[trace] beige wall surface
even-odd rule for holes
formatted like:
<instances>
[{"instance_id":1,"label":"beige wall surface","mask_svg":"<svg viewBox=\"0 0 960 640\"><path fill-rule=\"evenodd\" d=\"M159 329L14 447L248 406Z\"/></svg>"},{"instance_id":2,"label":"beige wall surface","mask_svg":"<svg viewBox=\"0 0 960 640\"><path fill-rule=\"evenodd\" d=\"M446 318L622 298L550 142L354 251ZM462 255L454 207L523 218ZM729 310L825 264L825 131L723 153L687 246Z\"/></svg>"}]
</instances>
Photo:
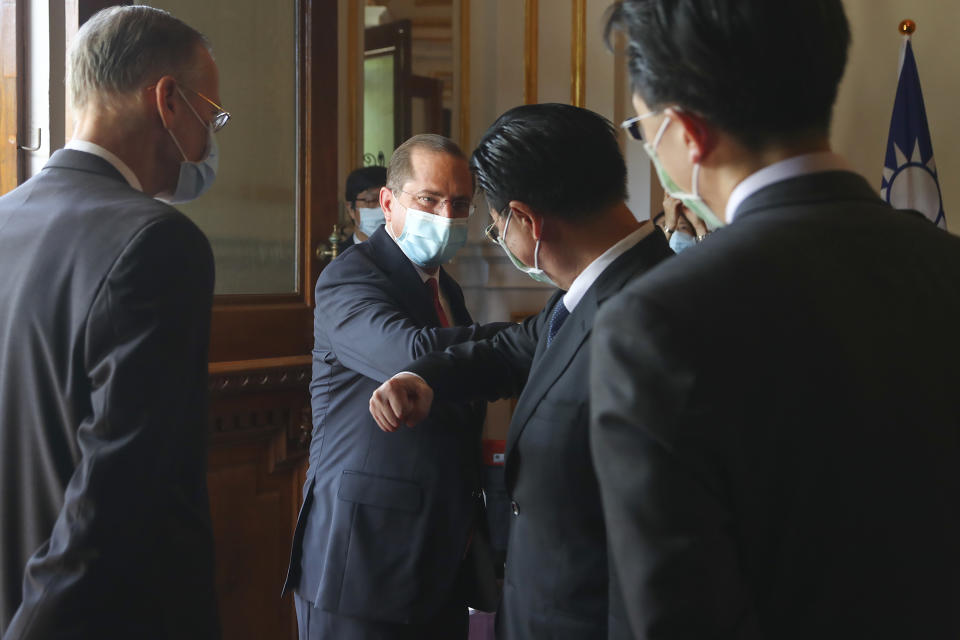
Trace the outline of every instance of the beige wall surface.
<instances>
[{"instance_id":1,"label":"beige wall surface","mask_svg":"<svg viewBox=\"0 0 960 640\"><path fill-rule=\"evenodd\" d=\"M879 189L896 86L901 36L896 32L900 21L909 18L918 24L912 39L932 138L947 225L955 233L960 231L960 123L955 116L960 93L960 41L957 37L957 26L960 22L960 3L955 0L923 0L916 2L888 0L844 0L851 27L853 42L845 75L834 112L832 143L835 149L849 160L854 169L864 175L875 189Z\"/></svg>"}]
</instances>

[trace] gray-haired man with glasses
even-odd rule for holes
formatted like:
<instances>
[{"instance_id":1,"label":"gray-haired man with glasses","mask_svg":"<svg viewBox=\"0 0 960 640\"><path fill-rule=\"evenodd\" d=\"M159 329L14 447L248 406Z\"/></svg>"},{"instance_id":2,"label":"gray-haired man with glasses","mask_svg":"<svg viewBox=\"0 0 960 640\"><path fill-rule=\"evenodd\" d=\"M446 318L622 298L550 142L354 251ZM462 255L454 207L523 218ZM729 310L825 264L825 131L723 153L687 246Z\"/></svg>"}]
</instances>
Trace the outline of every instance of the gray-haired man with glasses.
<instances>
[{"instance_id":1,"label":"gray-haired man with glasses","mask_svg":"<svg viewBox=\"0 0 960 640\"><path fill-rule=\"evenodd\" d=\"M165 12L140 5L109 8L93 16L79 31L70 49L68 81L76 125L72 141L52 156L42 171L0 200L0 506L0 634L6 640L53 638L215 638L220 636L214 587L213 546L206 483L207 351L214 272L209 242L194 224L169 204L194 199L211 187L217 168L216 132L230 118L220 105L217 68L205 36Z\"/></svg>"}]
</instances>

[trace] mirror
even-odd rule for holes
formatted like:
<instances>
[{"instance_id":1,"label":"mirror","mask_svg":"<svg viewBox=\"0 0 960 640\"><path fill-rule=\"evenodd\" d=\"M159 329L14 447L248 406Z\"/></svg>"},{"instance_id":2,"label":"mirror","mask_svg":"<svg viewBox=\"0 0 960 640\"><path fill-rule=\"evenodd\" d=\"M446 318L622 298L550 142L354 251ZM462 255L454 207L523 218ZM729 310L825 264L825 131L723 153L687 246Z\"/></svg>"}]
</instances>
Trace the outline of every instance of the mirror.
<instances>
[{"instance_id":1,"label":"mirror","mask_svg":"<svg viewBox=\"0 0 960 640\"><path fill-rule=\"evenodd\" d=\"M152 0L149 5L169 11L209 37L220 72L220 91L223 107L234 115L227 127L217 134L220 157L217 179L210 191L197 201L177 207L197 223L210 240L216 261L216 294L288 294L298 291L298 157L297 0L265 3L257 0Z\"/></svg>"},{"instance_id":2,"label":"mirror","mask_svg":"<svg viewBox=\"0 0 960 640\"><path fill-rule=\"evenodd\" d=\"M368 0L364 14L362 110L362 157L364 165L388 163L394 148L411 136L420 133L437 133L452 138L452 115L457 106L454 96L455 60L454 0Z\"/></svg>"}]
</instances>

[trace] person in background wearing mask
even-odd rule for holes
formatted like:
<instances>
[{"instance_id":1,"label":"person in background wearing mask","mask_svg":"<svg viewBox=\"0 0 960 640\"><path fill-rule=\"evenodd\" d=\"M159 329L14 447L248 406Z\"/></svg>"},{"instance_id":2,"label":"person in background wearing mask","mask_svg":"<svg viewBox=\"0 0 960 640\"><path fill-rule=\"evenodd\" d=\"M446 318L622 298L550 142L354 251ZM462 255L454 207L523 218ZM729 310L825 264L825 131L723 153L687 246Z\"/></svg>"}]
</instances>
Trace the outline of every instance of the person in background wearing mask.
<instances>
[{"instance_id":1,"label":"person in background wearing mask","mask_svg":"<svg viewBox=\"0 0 960 640\"><path fill-rule=\"evenodd\" d=\"M383 211L380 206L379 199L381 189L386 183L387 168L379 166L373 166L356 169L347 176L345 191L345 198L348 213L354 224L354 233L340 244L340 253L357 243L367 240L385 221Z\"/></svg>"},{"instance_id":2,"label":"person in background wearing mask","mask_svg":"<svg viewBox=\"0 0 960 640\"><path fill-rule=\"evenodd\" d=\"M419 356L466 341L490 337L508 324L473 325L459 286L441 267L465 244L474 188L466 159L452 140L425 133L407 140L393 152L379 199L387 221L366 240L330 263L316 283L315 339L311 388L314 427L303 503L295 533L285 590L294 590L300 640L330 640L416 638L466 639L468 626L467 606L477 593L497 590L491 565L484 584L471 571L477 528L485 521L480 494L481 433L486 405L472 402L439 403L419 431L395 438L378 430L367 408L373 390L403 365Z\"/></svg>"},{"instance_id":3,"label":"person in background wearing mask","mask_svg":"<svg viewBox=\"0 0 960 640\"><path fill-rule=\"evenodd\" d=\"M665 195L663 203L664 209L651 219L661 229L668 240L670 248L676 253L680 253L704 240L709 232L704 222L687 208L676 198Z\"/></svg>"},{"instance_id":4,"label":"person in background wearing mask","mask_svg":"<svg viewBox=\"0 0 960 640\"><path fill-rule=\"evenodd\" d=\"M380 427L403 439L420 432L434 396L442 402L519 397L507 437L505 476L513 513L508 544L503 598L497 617L497 637L502 639L626 637L626 621L618 595L609 592L606 538L599 492L587 442L589 409L588 378L590 333L596 311L625 285L672 254L663 235L648 220L640 224L626 205L626 169L613 127L606 119L588 110L561 104L538 104L514 108L502 115L483 136L470 163L489 204L492 221L487 232L518 268L538 280L555 282L559 288L539 314L484 340L468 342L396 367L401 372L384 383L371 398L370 408ZM393 545L390 535L384 535L381 545Z\"/></svg>"},{"instance_id":5,"label":"person in background wearing mask","mask_svg":"<svg viewBox=\"0 0 960 640\"><path fill-rule=\"evenodd\" d=\"M214 585L213 545L206 483L207 353L214 270L210 244L194 223L167 203L191 201L209 188L216 173L216 137L230 116L220 106L218 71L205 36L163 11L140 5L108 8L92 16L78 32L70 48L67 82L77 125L71 142L53 154L42 171L0 199L0 506L0 634L6 640L72 637L95 638L217 638L219 631Z\"/></svg>"},{"instance_id":6,"label":"person in background wearing mask","mask_svg":"<svg viewBox=\"0 0 960 640\"><path fill-rule=\"evenodd\" d=\"M625 30L637 129L665 187L708 224L728 223L695 249L684 252L625 288L597 317L593 342L591 448L600 483L613 561L635 638L840 639L960 638L960 333L960 240L919 217L889 208L866 181L830 150L829 125L851 38L842 0L625 0L614 5L607 28Z\"/></svg>"}]
</instances>

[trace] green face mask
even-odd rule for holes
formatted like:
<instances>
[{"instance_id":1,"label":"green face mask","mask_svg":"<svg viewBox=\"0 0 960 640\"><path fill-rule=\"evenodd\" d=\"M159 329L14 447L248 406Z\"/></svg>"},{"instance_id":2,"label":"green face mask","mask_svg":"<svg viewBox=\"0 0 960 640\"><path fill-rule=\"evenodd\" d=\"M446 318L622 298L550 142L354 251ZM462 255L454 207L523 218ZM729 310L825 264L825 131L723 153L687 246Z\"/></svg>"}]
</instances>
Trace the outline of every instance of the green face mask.
<instances>
[{"instance_id":1,"label":"green face mask","mask_svg":"<svg viewBox=\"0 0 960 640\"><path fill-rule=\"evenodd\" d=\"M658 157L656 149L670 121L669 115L661 126L652 145L644 141L644 149L652 161L659 180L667 195L681 201L685 207L700 217L711 231L724 225L724 224L709 207L699 194L698 189L700 163L695 163L693 167L692 180L693 193L687 193L681 190L671 177L667 174Z\"/></svg>"},{"instance_id":2,"label":"green face mask","mask_svg":"<svg viewBox=\"0 0 960 640\"><path fill-rule=\"evenodd\" d=\"M534 266L530 267L521 262L508 248L505 243L505 238L509 225L512 214L512 209L508 212L504 227L503 233L497 238L497 242L517 269L525 273L538 282L545 283L553 286L557 286L542 269L539 268L538 260L540 241L538 238L535 248L534 257Z\"/></svg>"}]
</instances>

